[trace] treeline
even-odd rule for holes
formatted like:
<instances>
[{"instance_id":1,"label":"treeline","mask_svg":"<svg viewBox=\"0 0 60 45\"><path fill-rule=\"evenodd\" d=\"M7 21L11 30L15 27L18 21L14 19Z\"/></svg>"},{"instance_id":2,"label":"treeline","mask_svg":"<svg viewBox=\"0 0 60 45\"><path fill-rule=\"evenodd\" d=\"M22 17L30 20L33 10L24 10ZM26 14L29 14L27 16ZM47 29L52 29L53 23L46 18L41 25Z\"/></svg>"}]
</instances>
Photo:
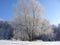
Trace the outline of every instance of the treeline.
<instances>
[{"instance_id":1,"label":"treeline","mask_svg":"<svg viewBox=\"0 0 60 45\"><path fill-rule=\"evenodd\" d=\"M5 39L10 40L13 36L13 29L11 25L7 23L9 22L0 20L0 40L7 40Z\"/></svg>"},{"instance_id":2,"label":"treeline","mask_svg":"<svg viewBox=\"0 0 60 45\"><path fill-rule=\"evenodd\" d=\"M52 27L54 31L55 35L55 39L56 41L60 41L60 24L57 25L59 26L53 25L52 26Z\"/></svg>"},{"instance_id":3,"label":"treeline","mask_svg":"<svg viewBox=\"0 0 60 45\"><path fill-rule=\"evenodd\" d=\"M19 24L18 27L13 28L11 24L10 25L7 21L3 22L5 21L0 21L0 40L13 40L13 39L17 40L28 41L38 40L49 41L60 41L60 24L57 25L59 26L53 25L51 26L54 32L53 31L54 36L53 34L54 37L51 36L53 35L47 35L43 34L35 37L34 35L35 38L34 39L30 39L33 37L30 37L31 32L29 35L27 31L26 33L26 30L22 30L25 28L22 27L21 31L20 28L19 30L20 26ZM40 34L44 32L45 31L41 32ZM16 26L17 26L17 25L16 24ZM34 33L34 32L33 31L33 33ZM36 32L35 31L35 33L36 33Z\"/></svg>"}]
</instances>

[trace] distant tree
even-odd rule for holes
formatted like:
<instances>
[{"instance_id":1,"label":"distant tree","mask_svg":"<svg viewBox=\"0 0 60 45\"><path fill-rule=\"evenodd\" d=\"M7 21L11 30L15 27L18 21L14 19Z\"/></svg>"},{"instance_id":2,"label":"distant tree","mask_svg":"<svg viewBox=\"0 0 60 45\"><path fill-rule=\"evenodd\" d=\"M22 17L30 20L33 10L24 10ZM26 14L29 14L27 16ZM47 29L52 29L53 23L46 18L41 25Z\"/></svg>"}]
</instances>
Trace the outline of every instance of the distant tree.
<instances>
[{"instance_id":1,"label":"distant tree","mask_svg":"<svg viewBox=\"0 0 60 45\"><path fill-rule=\"evenodd\" d=\"M57 25L59 26L54 26L56 25L52 26L52 27L54 31L54 32L56 35L55 39L56 41L60 41L60 24Z\"/></svg>"},{"instance_id":2,"label":"distant tree","mask_svg":"<svg viewBox=\"0 0 60 45\"><path fill-rule=\"evenodd\" d=\"M7 23L9 22L0 21L0 40L3 39L11 39L13 35L12 32L13 34L13 29L12 31L13 28Z\"/></svg>"}]
</instances>

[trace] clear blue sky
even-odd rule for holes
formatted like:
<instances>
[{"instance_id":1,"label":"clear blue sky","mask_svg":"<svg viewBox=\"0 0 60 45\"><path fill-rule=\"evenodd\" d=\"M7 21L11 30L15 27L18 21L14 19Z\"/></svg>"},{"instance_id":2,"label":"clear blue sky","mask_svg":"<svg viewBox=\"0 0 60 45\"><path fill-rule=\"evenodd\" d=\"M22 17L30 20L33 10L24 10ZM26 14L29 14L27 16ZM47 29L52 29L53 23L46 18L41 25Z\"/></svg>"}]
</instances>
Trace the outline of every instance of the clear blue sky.
<instances>
[{"instance_id":1,"label":"clear blue sky","mask_svg":"<svg viewBox=\"0 0 60 45\"><path fill-rule=\"evenodd\" d=\"M2 19L7 20L11 18L13 14L13 6L16 2L16 0L0 0L0 19Z\"/></svg>"},{"instance_id":2,"label":"clear blue sky","mask_svg":"<svg viewBox=\"0 0 60 45\"><path fill-rule=\"evenodd\" d=\"M51 24L56 24L56 26L59 22L60 24L60 0L40 0L41 4L44 6L45 10L45 18L49 20ZM3 20L7 20L11 18L13 14L13 9L12 11L13 7L13 4L17 3L16 2L16 0L0 0L0 18L5 19Z\"/></svg>"},{"instance_id":3,"label":"clear blue sky","mask_svg":"<svg viewBox=\"0 0 60 45\"><path fill-rule=\"evenodd\" d=\"M45 18L47 18L50 22L52 24L58 25L56 24L60 23L60 0L40 0L40 1L44 7L46 12L45 13Z\"/></svg>"}]
</instances>

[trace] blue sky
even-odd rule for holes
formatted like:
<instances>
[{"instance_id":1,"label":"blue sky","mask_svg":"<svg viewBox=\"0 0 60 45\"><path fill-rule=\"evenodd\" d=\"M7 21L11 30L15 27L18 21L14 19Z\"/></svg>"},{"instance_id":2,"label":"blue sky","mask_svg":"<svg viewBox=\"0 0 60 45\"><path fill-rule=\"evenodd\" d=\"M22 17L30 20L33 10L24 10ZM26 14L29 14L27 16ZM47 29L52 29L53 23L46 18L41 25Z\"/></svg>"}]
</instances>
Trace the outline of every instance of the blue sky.
<instances>
[{"instance_id":1,"label":"blue sky","mask_svg":"<svg viewBox=\"0 0 60 45\"><path fill-rule=\"evenodd\" d=\"M45 18L47 18L50 22L51 24L55 24L56 25L60 23L60 0L40 0L40 1L44 7L45 9Z\"/></svg>"},{"instance_id":2,"label":"blue sky","mask_svg":"<svg viewBox=\"0 0 60 45\"><path fill-rule=\"evenodd\" d=\"M16 2L16 0L0 0L0 19L8 20L9 19L13 16L13 6Z\"/></svg>"},{"instance_id":3,"label":"blue sky","mask_svg":"<svg viewBox=\"0 0 60 45\"><path fill-rule=\"evenodd\" d=\"M58 25L56 24L60 23L60 0L39 0L44 7L45 9L45 15L44 15L46 19L48 19L49 20L51 24L53 24ZM13 6L16 2L16 0L0 0L0 19L8 20L9 19L13 16Z\"/></svg>"}]
</instances>

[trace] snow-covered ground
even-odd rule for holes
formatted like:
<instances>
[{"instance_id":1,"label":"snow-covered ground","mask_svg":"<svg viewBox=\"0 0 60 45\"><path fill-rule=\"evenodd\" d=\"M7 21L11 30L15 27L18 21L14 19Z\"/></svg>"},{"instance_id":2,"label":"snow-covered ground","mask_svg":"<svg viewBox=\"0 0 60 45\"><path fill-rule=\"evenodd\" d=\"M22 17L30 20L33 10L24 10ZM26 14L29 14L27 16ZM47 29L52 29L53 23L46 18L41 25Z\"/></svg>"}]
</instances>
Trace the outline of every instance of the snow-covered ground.
<instances>
[{"instance_id":1,"label":"snow-covered ground","mask_svg":"<svg viewBox=\"0 0 60 45\"><path fill-rule=\"evenodd\" d=\"M60 42L49 42L37 41L30 42L26 41L12 41L4 40L0 40L0 45L60 45Z\"/></svg>"}]
</instances>

